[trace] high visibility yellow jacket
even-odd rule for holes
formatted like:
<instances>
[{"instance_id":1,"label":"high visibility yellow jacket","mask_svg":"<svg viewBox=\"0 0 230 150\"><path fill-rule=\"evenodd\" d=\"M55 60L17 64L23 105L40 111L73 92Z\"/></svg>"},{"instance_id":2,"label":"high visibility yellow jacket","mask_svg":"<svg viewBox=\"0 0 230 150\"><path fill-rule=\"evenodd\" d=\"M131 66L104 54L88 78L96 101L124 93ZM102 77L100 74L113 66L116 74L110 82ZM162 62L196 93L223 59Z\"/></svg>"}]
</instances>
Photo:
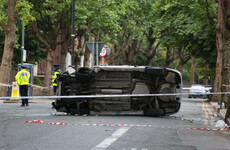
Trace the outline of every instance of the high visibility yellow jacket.
<instances>
[{"instance_id":1,"label":"high visibility yellow jacket","mask_svg":"<svg viewBox=\"0 0 230 150\"><path fill-rule=\"evenodd\" d=\"M52 75L52 80L53 86L57 86L57 75L61 73L59 71L55 71L53 77Z\"/></svg>"},{"instance_id":2,"label":"high visibility yellow jacket","mask_svg":"<svg viewBox=\"0 0 230 150\"><path fill-rule=\"evenodd\" d=\"M23 70L19 71L15 77L16 81L19 86L22 85L29 85L30 73L25 69L21 69Z\"/></svg>"}]
</instances>

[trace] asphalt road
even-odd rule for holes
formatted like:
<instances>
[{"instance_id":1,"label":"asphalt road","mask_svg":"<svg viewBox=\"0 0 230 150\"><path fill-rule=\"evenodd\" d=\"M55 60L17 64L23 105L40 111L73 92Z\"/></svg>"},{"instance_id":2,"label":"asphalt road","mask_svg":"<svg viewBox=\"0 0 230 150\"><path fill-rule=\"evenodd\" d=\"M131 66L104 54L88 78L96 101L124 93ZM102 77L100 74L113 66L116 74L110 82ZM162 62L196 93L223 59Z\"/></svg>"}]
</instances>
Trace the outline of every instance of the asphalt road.
<instances>
[{"instance_id":1,"label":"asphalt road","mask_svg":"<svg viewBox=\"0 0 230 150\"><path fill-rule=\"evenodd\" d=\"M89 116L68 116L62 113L57 113L52 109L50 104L38 103L33 103L28 107L20 107L19 104L0 104L0 150L106 150L190 150L230 150L230 136L229 131L192 130L191 128L209 128L218 129L215 126L216 121L220 119L212 107L201 99L195 99L197 100L183 98L182 104L180 112L171 116L161 117L148 117L144 116L140 113L122 113L118 114L114 113L98 114L93 113ZM49 123L55 123L60 125L47 124ZM26 121L33 121L29 123Z\"/></svg>"}]
</instances>

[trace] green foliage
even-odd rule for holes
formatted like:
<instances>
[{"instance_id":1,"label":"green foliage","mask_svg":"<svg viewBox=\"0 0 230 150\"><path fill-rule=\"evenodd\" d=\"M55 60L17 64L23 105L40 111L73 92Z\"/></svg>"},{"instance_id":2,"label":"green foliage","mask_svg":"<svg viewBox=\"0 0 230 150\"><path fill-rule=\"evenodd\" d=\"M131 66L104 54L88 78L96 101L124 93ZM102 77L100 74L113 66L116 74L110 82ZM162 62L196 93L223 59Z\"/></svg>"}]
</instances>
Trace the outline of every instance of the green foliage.
<instances>
[{"instance_id":1,"label":"green foliage","mask_svg":"<svg viewBox=\"0 0 230 150\"><path fill-rule=\"evenodd\" d=\"M38 0L40 1L34 0L30 0L30 3L32 3L34 7L34 8L31 13L36 19L37 27L39 30L40 37L44 40L48 42L52 41L56 38L59 33L61 28L68 27L70 28L70 12L71 0L54 0L56 1L50 0Z\"/></svg>"},{"instance_id":2,"label":"green foliage","mask_svg":"<svg viewBox=\"0 0 230 150\"><path fill-rule=\"evenodd\" d=\"M156 40L153 46L156 46L156 42L160 42L160 46L158 52L151 61L151 65L161 66L165 66L165 62L166 56L165 51L165 47L180 49L184 47L186 52L189 52L201 62L199 67L203 69L206 64L210 64L209 74L214 75L216 58L215 33L215 26L217 18L217 3L210 0L139 0L141 1L134 0L76 0L76 6L75 19L77 36L82 37L83 35L87 41L92 36L98 38L98 40L103 41L112 46L116 45L114 53L121 49L124 50L124 47L128 47L125 50L128 54L136 50L127 51L131 49L135 40L136 44L135 47L140 46L139 54L133 63L135 65L144 65L148 48L150 42L149 38ZM36 22L43 40L48 41L56 40L57 36L63 28L69 30L71 29L71 0L27 0L29 1L18 0L17 9L20 19L28 24L27 30L31 30L31 26L30 21L36 18ZM37 51L45 45L43 45L34 40L33 35L28 35L25 44L30 52L30 58L32 62L38 61L46 55ZM7 17L7 0L0 0L0 22L6 25ZM189 80L189 62L184 69L184 78ZM172 68L177 68L180 60L175 60L171 65ZM124 52L118 59L123 60L125 55ZM20 56L20 49L17 47L17 55ZM199 70L200 75L205 73ZM150 28L153 33L149 35ZM35 56L39 56L38 60ZM81 54L78 51L77 55Z\"/></svg>"},{"instance_id":3,"label":"green foliage","mask_svg":"<svg viewBox=\"0 0 230 150\"><path fill-rule=\"evenodd\" d=\"M75 12L76 20L76 28L78 31L81 30L85 30L85 32L90 31L89 35L97 36L98 32L101 32L105 34L105 36L108 35L111 37L112 35L116 34L116 32L120 30L120 26L118 20L119 20L118 11L119 13L118 9L121 7L116 7L116 3L120 3L115 0L105 0L101 1L95 0L87 1L83 0L79 0L77 1L76 2L76 14ZM101 37L103 37L102 34ZM83 33L86 34L88 33Z\"/></svg>"},{"instance_id":4,"label":"green foliage","mask_svg":"<svg viewBox=\"0 0 230 150\"><path fill-rule=\"evenodd\" d=\"M30 23L28 22L35 19L30 13L32 8L33 8L33 5L27 1L25 0L18 0L16 6L16 10L21 21L22 19L25 23L26 24ZM0 0L0 23L5 24L3 25L7 25L8 14L7 10L8 12L8 0Z\"/></svg>"},{"instance_id":5,"label":"green foliage","mask_svg":"<svg viewBox=\"0 0 230 150\"><path fill-rule=\"evenodd\" d=\"M164 32L160 38L161 46L166 46L179 48L184 47L186 51L190 52L196 59L203 63L198 64L202 67L202 71L205 65L209 63L210 69L210 73L215 71L216 53L216 43L215 30L217 14L216 13L217 9L217 5L214 1L198 0L200 1L192 0L186 0L182 2L178 0L170 1L162 0L164 1L157 1L153 6L155 10L154 16L157 18L156 22L157 26L157 30ZM186 74L190 68L186 67L184 73ZM205 72L199 72L200 76ZM188 76L186 75L185 77L187 80Z\"/></svg>"},{"instance_id":6,"label":"green foliage","mask_svg":"<svg viewBox=\"0 0 230 150\"><path fill-rule=\"evenodd\" d=\"M35 17L31 15L31 12L30 14L32 7L33 9L33 5L27 1L23 0L18 0L17 2L16 9L18 13L20 20L24 21L26 26L29 22L30 21L36 20L35 19Z\"/></svg>"},{"instance_id":7,"label":"green foliage","mask_svg":"<svg viewBox=\"0 0 230 150\"><path fill-rule=\"evenodd\" d=\"M8 20L7 15L7 7L8 9L7 3L8 5L7 0L0 0L0 23L4 24L5 26L7 23L7 18ZM1 26L0 28L1 30Z\"/></svg>"},{"instance_id":8,"label":"green foliage","mask_svg":"<svg viewBox=\"0 0 230 150\"><path fill-rule=\"evenodd\" d=\"M33 5L27 1L23 0L18 0L16 6L16 10L18 14L18 16L20 20L25 22L25 25L29 24L30 20L31 21L36 19L30 14L31 10L33 7ZM20 36L21 33L18 33L18 32L21 27L22 22L18 21L20 22L17 25L17 30L16 28L17 34L17 36L15 41L14 44L15 51L14 52L14 57L12 66L17 66L18 63L21 62L21 51L19 42ZM2 25L7 25L8 18L7 13L8 15L8 1L6 0L0 0L0 23L4 24ZM4 48L4 34L1 30L1 27L0 30L0 35L1 39L0 44L0 57L1 59L3 54ZM34 55L31 62L37 61L40 58L35 56L40 56L36 54L37 55ZM30 44L34 44L33 42L29 42Z\"/></svg>"}]
</instances>

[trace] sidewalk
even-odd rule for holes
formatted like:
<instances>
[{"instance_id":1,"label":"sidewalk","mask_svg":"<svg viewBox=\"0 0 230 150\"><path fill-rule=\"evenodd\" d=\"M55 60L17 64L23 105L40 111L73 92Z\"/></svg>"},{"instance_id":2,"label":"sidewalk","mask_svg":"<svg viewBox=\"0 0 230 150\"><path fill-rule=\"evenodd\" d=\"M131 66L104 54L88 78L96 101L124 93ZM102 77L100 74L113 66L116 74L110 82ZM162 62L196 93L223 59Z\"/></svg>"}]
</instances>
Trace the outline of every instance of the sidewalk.
<instances>
[{"instance_id":1,"label":"sidewalk","mask_svg":"<svg viewBox=\"0 0 230 150\"><path fill-rule=\"evenodd\" d=\"M223 120L225 117L225 115L227 110L225 109L220 109L220 104L219 106L218 102L210 102L211 104L216 110L218 112L219 109L219 114Z\"/></svg>"},{"instance_id":2,"label":"sidewalk","mask_svg":"<svg viewBox=\"0 0 230 150\"><path fill-rule=\"evenodd\" d=\"M217 111L217 113L219 109L219 114L222 119L225 120L225 116L227 111L227 109L220 109L220 104L219 106L218 102L210 102L211 104ZM230 124L230 118L227 118L227 122L226 122L229 126Z\"/></svg>"},{"instance_id":3,"label":"sidewalk","mask_svg":"<svg viewBox=\"0 0 230 150\"><path fill-rule=\"evenodd\" d=\"M54 99L32 99L28 101L30 102L28 103L38 103L51 104L52 102L56 102L55 101ZM5 103L21 103L21 100L0 100L0 104Z\"/></svg>"}]
</instances>

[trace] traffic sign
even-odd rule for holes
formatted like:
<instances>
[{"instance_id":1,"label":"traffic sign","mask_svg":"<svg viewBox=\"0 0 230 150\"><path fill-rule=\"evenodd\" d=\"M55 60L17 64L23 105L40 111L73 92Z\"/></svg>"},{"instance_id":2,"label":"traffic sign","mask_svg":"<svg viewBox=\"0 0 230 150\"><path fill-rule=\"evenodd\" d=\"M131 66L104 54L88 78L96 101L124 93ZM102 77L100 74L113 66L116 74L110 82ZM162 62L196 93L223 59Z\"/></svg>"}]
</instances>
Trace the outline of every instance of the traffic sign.
<instances>
[{"instance_id":1,"label":"traffic sign","mask_svg":"<svg viewBox=\"0 0 230 150\"><path fill-rule=\"evenodd\" d=\"M104 46L101 51L99 55L100 57L104 57L107 56L107 48Z\"/></svg>"},{"instance_id":2,"label":"traffic sign","mask_svg":"<svg viewBox=\"0 0 230 150\"><path fill-rule=\"evenodd\" d=\"M109 56L111 52L110 47L109 46L105 44L104 47L106 47L107 51L107 55L105 56Z\"/></svg>"},{"instance_id":3,"label":"traffic sign","mask_svg":"<svg viewBox=\"0 0 230 150\"><path fill-rule=\"evenodd\" d=\"M97 51L96 53L97 47L98 45L98 55L100 53L105 44L105 42L86 42L86 44L92 54L96 55Z\"/></svg>"}]
</instances>

